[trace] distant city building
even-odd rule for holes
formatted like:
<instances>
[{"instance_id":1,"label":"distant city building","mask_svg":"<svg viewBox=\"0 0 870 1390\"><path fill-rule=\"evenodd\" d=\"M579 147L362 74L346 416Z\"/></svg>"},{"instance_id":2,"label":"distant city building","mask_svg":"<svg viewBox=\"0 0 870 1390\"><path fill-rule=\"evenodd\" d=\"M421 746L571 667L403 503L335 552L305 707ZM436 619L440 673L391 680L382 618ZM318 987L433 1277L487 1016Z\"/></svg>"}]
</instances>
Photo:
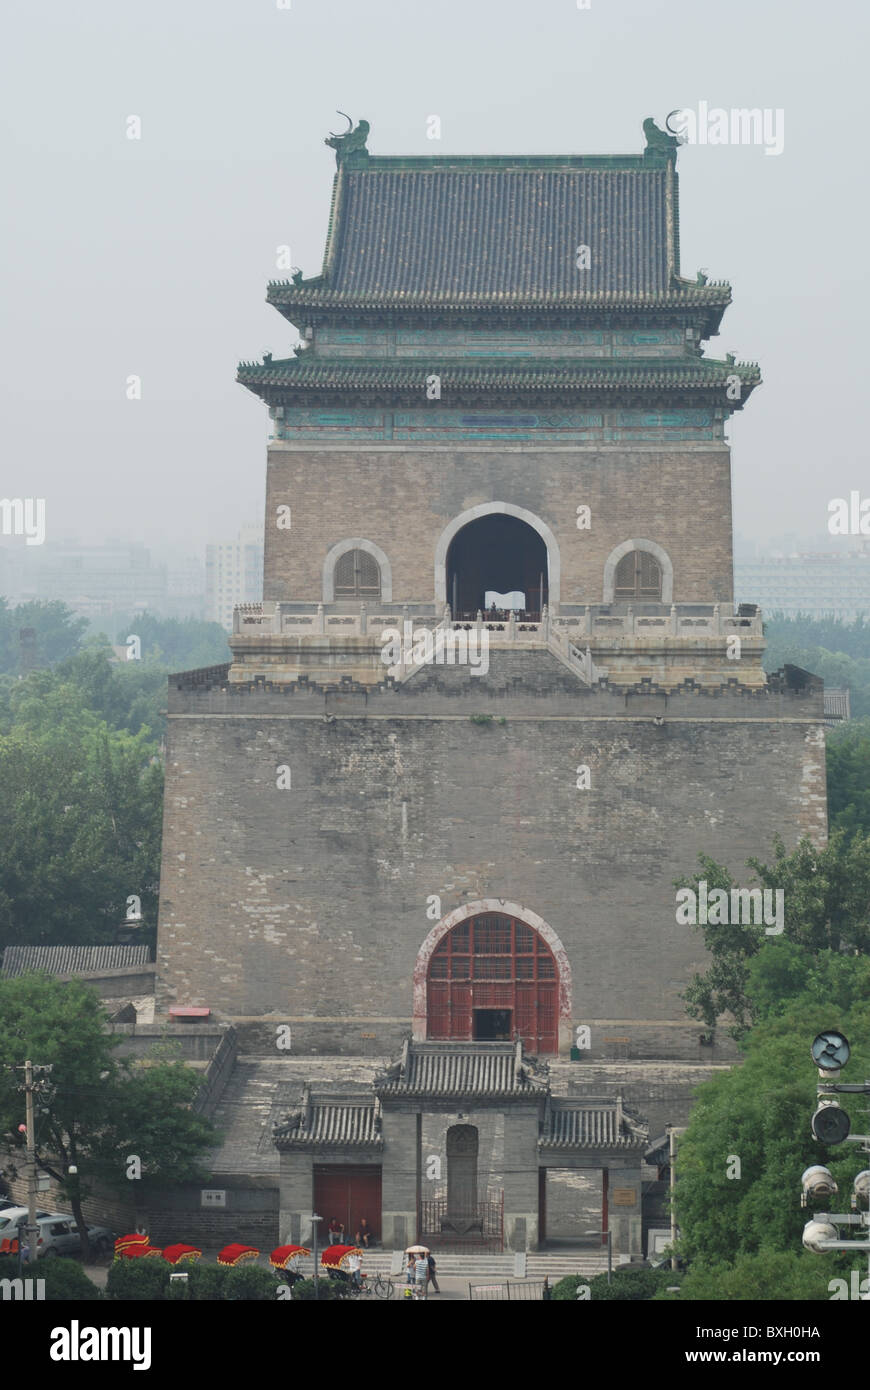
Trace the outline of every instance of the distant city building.
<instances>
[{"instance_id":1,"label":"distant city building","mask_svg":"<svg viewBox=\"0 0 870 1390\"><path fill-rule=\"evenodd\" d=\"M170 553L158 561L142 542L111 541L95 544L81 544L73 540L29 548L23 545L0 546L0 591L10 605L31 601L61 600L77 615L97 624L144 611L163 617L203 617L205 604L205 566L201 556Z\"/></svg>"},{"instance_id":2,"label":"distant city building","mask_svg":"<svg viewBox=\"0 0 870 1390\"><path fill-rule=\"evenodd\" d=\"M264 539L262 526L251 522L242 526L235 541L209 544L206 551L206 619L221 623L228 631L232 629L233 609L236 604L261 601L263 592L263 561Z\"/></svg>"},{"instance_id":3,"label":"distant city building","mask_svg":"<svg viewBox=\"0 0 870 1390\"><path fill-rule=\"evenodd\" d=\"M167 557L167 590L165 612L167 616L182 618L188 617L203 618L205 614L206 569L202 556L187 555L182 557Z\"/></svg>"},{"instance_id":4,"label":"distant city building","mask_svg":"<svg viewBox=\"0 0 870 1390\"><path fill-rule=\"evenodd\" d=\"M111 541L101 544L58 543L28 550L23 547L7 548L3 578L7 586L6 598L10 603L61 600L77 615L95 620L147 610L161 614L165 609L167 594L167 570L165 565L153 563L149 550L140 542Z\"/></svg>"},{"instance_id":5,"label":"distant city building","mask_svg":"<svg viewBox=\"0 0 870 1390\"><path fill-rule=\"evenodd\" d=\"M737 559L734 568L736 601L758 603L766 617L779 611L788 617L802 614L817 618L832 615L849 621L862 613L870 613L870 554L865 550L853 550L842 554L819 552L767 557L753 560Z\"/></svg>"}]
</instances>

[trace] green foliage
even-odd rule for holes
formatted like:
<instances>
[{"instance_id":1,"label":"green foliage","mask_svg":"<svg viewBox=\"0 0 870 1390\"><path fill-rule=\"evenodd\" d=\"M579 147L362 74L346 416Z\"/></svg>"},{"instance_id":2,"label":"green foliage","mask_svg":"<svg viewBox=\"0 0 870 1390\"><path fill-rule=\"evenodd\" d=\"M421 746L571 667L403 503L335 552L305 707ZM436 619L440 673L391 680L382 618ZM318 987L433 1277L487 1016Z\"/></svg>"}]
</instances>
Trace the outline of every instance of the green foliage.
<instances>
[{"instance_id":1,"label":"green foliage","mask_svg":"<svg viewBox=\"0 0 870 1390\"><path fill-rule=\"evenodd\" d=\"M841 1273L835 1255L814 1255L799 1249L780 1251L767 1248L753 1254L739 1254L732 1265L695 1262L681 1280L679 1293L668 1294L664 1289L655 1294L656 1301L790 1301L794 1300L821 1301L830 1299L829 1282Z\"/></svg>"},{"instance_id":2,"label":"green foliage","mask_svg":"<svg viewBox=\"0 0 870 1390\"><path fill-rule=\"evenodd\" d=\"M184 1264L177 1268L188 1272L191 1297L194 1301L220 1301L224 1296L223 1290L229 1271L228 1267L199 1261L194 1264Z\"/></svg>"},{"instance_id":3,"label":"green foliage","mask_svg":"<svg viewBox=\"0 0 870 1390\"><path fill-rule=\"evenodd\" d=\"M78 649L88 625L86 618L78 618L60 601L29 601L9 608L5 598L0 598L0 672L17 676L22 674L20 631L27 628L35 629L35 660L37 667L49 666L70 656Z\"/></svg>"},{"instance_id":4,"label":"green foliage","mask_svg":"<svg viewBox=\"0 0 870 1390\"><path fill-rule=\"evenodd\" d=\"M783 890L784 930L781 937L767 936L762 926L730 924L698 926L711 960L706 972L694 976L684 995L689 1015L712 1026L724 1015L731 1016L731 1033L739 1039L760 1015L747 994L750 961L765 945L788 940L816 954L826 950L866 952L870 946L870 837L850 836L841 830L834 833L825 847L816 847L806 837L790 854L778 836L774 842L774 857L768 864L752 858L746 862L752 873L739 886ZM692 887L697 893L699 881L705 880L709 890L738 886L726 867L701 854L696 875L676 881L675 887Z\"/></svg>"},{"instance_id":5,"label":"green foliage","mask_svg":"<svg viewBox=\"0 0 870 1390\"><path fill-rule=\"evenodd\" d=\"M848 835L870 836L870 717L863 720L841 724L827 731L827 782L829 821L832 829L843 829Z\"/></svg>"},{"instance_id":6,"label":"green foliage","mask_svg":"<svg viewBox=\"0 0 870 1390\"><path fill-rule=\"evenodd\" d=\"M88 1278L80 1264L73 1259L57 1258L46 1258L38 1263L38 1278L45 1278L45 1299L49 1301L95 1301L102 1297L101 1290Z\"/></svg>"},{"instance_id":7,"label":"green foliage","mask_svg":"<svg viewBox=\"0 0 870 1390\"><path fill-rule=\"evenodd\" d=\"M175 672L225 663L231 660L226 631L219 623L209 622L194 618L164 618L146 612L135 614L128 619L118 619L115 629L115 644L124 645L130 633L139 636L141 643L141 663Z\"/></svg>"},{"instance_id":8,"label":"green foliage","mask_svg":"<svg viewBox=\"0 0 870 1390\"><path fill-rule=\"evenodd\" d=\"M822 676L827 686L850 688L852 715L857 719L870 715L870 621L862 616L850 624L834 618L814 619L804 616L786 618L781 615L774 615L764 624L767 647L764 657L764 667L769 672L779 669L787 662Z\"/></svg>"},{"instance_id":9,"label":"green foliage","mask_svg":"<svg viewBox=\"0 0 870 1390\"><path fill-rule=\"evenodd\" d=\"M278 1282L273 1272L253 1264L246 1264L230 1269L224 1285L223 1298L229 1301L275 1301Z\"/></svg>"},{"instance_id":10,"label":"green foliage","mask_svg":"<svg viewBox=\"0 0 870 1390\"><path fill-rule=\"evenodd\" d=\"M293 1286L291 1297L292 1301L312 1301L315 1297L315 1281L311 1279L298 1280ZM319 1287L319 1297L321 1301L335 1300L343 1297L343 1291L341 1287L327 1278L318 1279Z\"/></svg>"},{"instance_id":11,"label":"green foliage","mask_svg":"<svg viewBox=\"0 0 870 1390\"><path fill-rule=\"evenodd\" d=\"M200 1156L215 1142L211 1125L189 1108L200 1078L177 1063L157 1063L140 1069L115 1057L116 1040L105 1031L106 1012L93 991L80 980L62 982L44 975L28 974L0 981L0 1132L10 1131L20 1147L24 1138L16 1133L21 1111L17 1069L28 1056L52 1067L49 1090L39 1096L36 1130L37 1151L43 1167L59 1181L81 1227L81 1203L97 1179L128 1191L126 1155L135 1153L142 1161L142 1182L146 1187L201 1180ZM73 1164L79 1171L73 1176L68 1171Z\"/></svg>"},{"instance_id":12,"label":"green foliage","mask_svg":"<svg viewBox=\"0 0 870 1390\"><path fill-rule=\"evenodd\" d=\"M0 949L9 944L69 943L110 941L125 916L127 896L134 891L140 896L145 927L153 936L156 914L162 811L163 776L157 748L143 731L135 735L110 729L98 716L85 708L74 688L60 684L53 673L39 672L19 684L6 703L6 731L0 733L0 781L4 793L0 806Z\"/></svg>"},{"instance_id":13,"label":"green foliage","mask_svg":"<svg viewBox=\"0 0 870 1390\"><path fill-rule=\"evenodd\" d=\"M215 1141L212 1124L189 1108L201 1085L201 1075L177 1061L153 1063L130 1069L113 1093L111 1109L99 1139L93 1146L94 1169L105 1182L121 1191L129 1189L125 1159L127 1154L136 1154L142 1161L141 1177L138 1181L138 1192L145 1194L154 1189L182 1183L206 1181L210 1173L199 1161Z\"/></svg>"},{"instance_id":14,"label":"green foliage","mask_svg":"<svg viewBox=\"0 0 870 1390\"><path fill-rule=\"evenodd\" d=\"M643 1301L651 1299L658 1291L670 1284L678 1283L681 1276L675 1274L669 1269L655 1269L624 1267L617 1267L613 1272L612 1280L609 1284L606 1273L594 1276L572 1275L562 1278L552 1288L550 1299L560 1301L577 1301L578 1288L588 1286L591 1301Z\"/></svg>"},{"instance_id":15,"label":"green foliage","mask_svg":"<svg viewBox=\"0 0 870 1390\"><path fill-rule=\"evenodd\" d=\"M492 726L495 717L491 714L476 714L470 716L470 722L476 725L488 728Z\"/></svg>"},{"instance_id":16,"label":"green foliage","mask_svg":"<svg viewBox=\"0 0 870 1390\"><path fill-rule=\"evenodd\" d=\"M853 1043L853 1068L857 1079L870 1074L870 1003L867 990L868 960L831 952L819 954L781 940L769 942L752 966L748 982L751 1003L761 1019L743 1039L744 1063L699 1086L687 1131L678 1144L675 1210L681 1233L679 1252L691 1261L733 1264L740 1255L756 1255L768 1248L788 1252L801 1250L801 1231L809 1215L799 1204L801 1172L815 1162L829 1166L843 1191L848 1192L863 1159L849 1146L825 1148L812 1139L808 1122L816 1106L816 1073L809 1056L809 1044L816 1033L827 1027L841 1027ZM848 1097L843 1101L857 1131L866 1125L864 1100ZM729 1177L735 1158L740 1162L740 1176Z\"/></svg>"},{"instance_id":17,"label":"green foliage","mask_svg":"<svg viewBox=\"0 0 870 1390\"><path fill-rule=\"evenodd\" d=\"M173 1266L161 1257L154 1256L145 1258L116 1258L109 1268L105 1294L107 1299L121 1301L163 1301L169 1297L168 1290Z\"/></svg>"}]
</instances>

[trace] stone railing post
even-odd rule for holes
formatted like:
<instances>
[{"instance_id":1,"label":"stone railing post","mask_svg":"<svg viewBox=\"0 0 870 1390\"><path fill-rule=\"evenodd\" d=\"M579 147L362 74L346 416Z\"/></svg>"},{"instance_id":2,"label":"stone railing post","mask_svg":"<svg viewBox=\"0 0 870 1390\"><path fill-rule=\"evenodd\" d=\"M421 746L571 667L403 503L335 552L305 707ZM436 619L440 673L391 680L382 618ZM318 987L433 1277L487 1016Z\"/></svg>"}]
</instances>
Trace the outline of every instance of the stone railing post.
<instances>
[{"instance_id":1,"label":"stone railing post","mask_svg":"<svg viewBox=\"0 0 870 1390\"><path fill-rule=\"evenodd\" d=\"M673 635L677 636L679 631L678 626L678 618L676 605L672 604L670 610L671 629Z\"/></svg>"},{"instance_id":2,"label":"stone railing post","mask_svg":"<svg viewBox=\"0 0 870 1390\"><path fill-rule=\"evenodd\" d=\"M511 609L509 613L507 628L507 637L509 641L516 641L517 635L517 630L515 610Z\"/></svg>"},{"instance_id":3,"label":"stone railing post","mask_svg":"<svg viewBox=\"0 0 870 1390\"><path fill-rule=\"evenodd\" d=\"M592 628L591 607L587 605L584 611L584 634L590 638L592 634Z\"/></svg>"},{"instance_id":4,"label":"stone railing post","mask_svg":"<svg viewBox=\"0 0 870 1390\"><path fill-rule=\"evenodd\" d=\"M713 608L713 636L720 636L724 631L724 625L719 604L715 604Z\"/></svg>"},{"instance_id":5,"label":"stone railing post","mask_svg":"<svg viewBox=\"0 0 870 1390\"><path fill-rule=\"evenodd\" d=\"M316 613L315 632L321 635L325 633L325 623L324 604L318 603Z\"/></svg>"},{"instance_id":6,"label":"stone railing post","mask_svg":"<svg viewBox=\"0 0 870 1390\"><path fill-rule=\"evenodd\" d=\"M550 615L548 605L544 605L541 616L541 630L544 642L548 642L550 638Z\"/></svg>"},{"instance_id":7,"label":"stone railing post","mask_svg":"<svg viewBox=\"0 0 870 1390\"><path fill-rule=\"evenodd\" d=\"M628 606L627 613L625 631L627 635L635 635L635 620L633 606Z\"/></svg>"},{"instance_id":8,"label":"stone railing post","mask_svg":"<svg viewBox=\"0 0 870 1390\"><path fill-rule=\"evenodd\" d=\"M360 603L359 628L360 635L366 635L368 630L367 627L367 609L365 603Z\"/></svg>"}]
</instances>

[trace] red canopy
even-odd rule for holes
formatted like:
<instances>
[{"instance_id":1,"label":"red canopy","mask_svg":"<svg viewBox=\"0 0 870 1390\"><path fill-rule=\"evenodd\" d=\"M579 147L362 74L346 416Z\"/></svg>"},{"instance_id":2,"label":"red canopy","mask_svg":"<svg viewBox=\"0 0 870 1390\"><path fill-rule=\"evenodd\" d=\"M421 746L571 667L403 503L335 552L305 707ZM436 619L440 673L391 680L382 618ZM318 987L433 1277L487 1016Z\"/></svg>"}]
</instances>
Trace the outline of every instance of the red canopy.
<instances>
[{"instance_id":1,"label":"red canopy","mask_svg":"<svg viewBox=\"0 0 870 1390\"><path fill-rule=\"evenodd\" d=\"M310 1255L311 1251L309 1248L291 1244L287 1244L277 1248L271 1253L270 1260L270 1264L276 1268L286 1268L288 1262L296 1256L303 1255Z\"/></svg>"},{"instance_id":2,"label":"red canopy","mask_svg":"<svg viewBox=\"0 0 870 1390\"><path fill-rule=\"evenodd\" d=\"M161 1248L148 1245L136 1245L123 1248L115 1253L117 1257L126 1258L134 1258L163 1257L163 1252Z\"/></svg>"},{"instance_id":3,"label":"red canopy","mask_svg":"<svg viewBox=\"0 0 870 1390\"><path fill-rule=\"evenodd\" d=\"M260 1253L258 1249L238 1243L231 1243L222 1249L217 1257L218 1263L225 1265L235 1265L246 1260L257 1259Z\"/></svg>"},{"instance_id":4,"label":"red canopy","mask_svg":"<svg viewBox=\"0 0 870 1390\"><path fill-rule=\"evenodd\" d=\"M163 1256L170 1263L174 1265L186 1260L190 1260L192 1262L201 1257L202 1251L195 1247L180 1243L168 1246L163 1251Z\"/></svg>"},{"instance_id":5,"label":"red canopy","mask_svg":"<svg viewBox=\"0 0 870 1390\"><path fill-rule=\"evenodd\" d=\"M346 1269L345 1261L353 1254L360 1255L364 1253L361 1248L350 1245L332 1245L324 1250L320 1260L324 1268Z\"/></svg>"},{"instance_id":6,"label":"red canopy","mask_svg":"<svg viewBox=\"0 0 870 1390\"><path fill-rule=\"evenodd\" d=\"M147 1246L150 1244L149 1235L137 1232L118 1237L115 1242L115 1251L119 1252L132 1246Z\"/></svg>"}]
</instances>

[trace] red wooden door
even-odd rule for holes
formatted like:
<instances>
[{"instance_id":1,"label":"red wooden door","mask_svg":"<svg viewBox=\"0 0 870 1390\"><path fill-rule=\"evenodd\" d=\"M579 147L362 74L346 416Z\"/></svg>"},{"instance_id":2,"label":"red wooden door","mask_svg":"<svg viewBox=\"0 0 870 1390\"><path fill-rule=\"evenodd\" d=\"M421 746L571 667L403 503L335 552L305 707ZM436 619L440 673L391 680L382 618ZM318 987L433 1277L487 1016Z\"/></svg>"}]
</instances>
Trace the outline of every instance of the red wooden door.
<instances>
[{"instance_id":1,"label":"red wooden door","mask_svg":"<svg viewBox=\"0 0 870 1390\"><path fill-rule=\"evenodd\" d=\"M361 1217L365 1216L377 1240L381 1237L381 1168L353 1168L336 1165L314 1167L314 1204L316 1212L324 1218L319 1228L321 1245L327 1244L329 1223L334 1217L343 1223L348 1244L353 1242Z\"/></svg>"}]
</instances>

